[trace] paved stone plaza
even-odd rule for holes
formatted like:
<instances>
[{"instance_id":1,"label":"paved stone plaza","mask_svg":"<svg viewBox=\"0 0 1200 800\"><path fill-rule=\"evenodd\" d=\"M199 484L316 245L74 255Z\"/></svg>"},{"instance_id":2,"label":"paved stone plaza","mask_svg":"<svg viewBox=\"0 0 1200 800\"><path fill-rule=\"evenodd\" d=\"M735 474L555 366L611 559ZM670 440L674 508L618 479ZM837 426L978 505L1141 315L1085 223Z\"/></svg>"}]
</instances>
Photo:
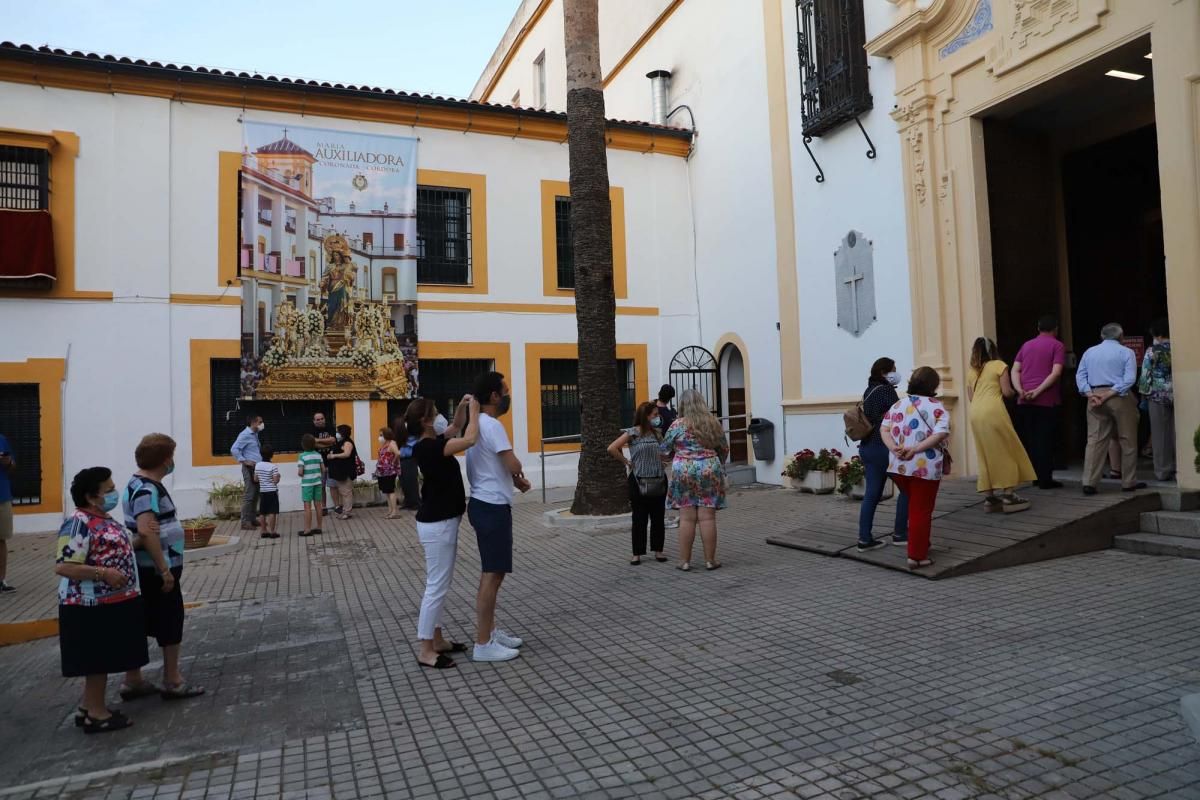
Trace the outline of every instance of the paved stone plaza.
<instances>
[{"instance_id":1,"label":"paved stone plaza","mask_svg":"<svg viewBox=\"0 0 1200 800\"><path fill-rule=\"evenodd\" d=\"M527 639L521 659L505 664L475 664L460 656L457 671L419 669L412 645L424 564L411 519L385 522L382 509L367 509L350 523L331 523L322 539L297 539L298 515L283 515L280 540L244 539L229 553L193 561L183 576L188 601L204 601L189 613L184 668L211 693L189 704L142 700L128 707L136 727L108 736L84 737L70 722L80 683L59 678L56 639L0 648L4 713L0 741L0 794L22 797L445 798L794 797L1081 798L1200 797L1200 751L1178 714L1179 698L1200 688L1200 562L1106 552L935 582L872 566L769 546L763 540L820 504L844 501L753 488L736 493L720 518L722 570L681 573L668 564L627 565L628 535L622 531L591 534L542 527L538 503L518 506L515 571L501 595L501 623ZM477 561L471 530L464 525L458 572L448 604L447 628L455 639L469 639ZM22 595L43 592L53 612L50 537L20 537L13 580Z\"/></svg>"}]
</instances>

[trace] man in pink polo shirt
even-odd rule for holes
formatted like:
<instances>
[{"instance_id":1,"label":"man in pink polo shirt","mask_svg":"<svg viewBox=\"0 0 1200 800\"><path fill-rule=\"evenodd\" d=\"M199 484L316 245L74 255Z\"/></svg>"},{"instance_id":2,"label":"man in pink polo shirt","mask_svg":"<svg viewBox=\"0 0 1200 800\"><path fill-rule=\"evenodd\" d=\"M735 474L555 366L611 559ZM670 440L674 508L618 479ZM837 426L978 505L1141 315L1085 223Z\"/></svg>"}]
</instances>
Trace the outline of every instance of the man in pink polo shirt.
<instances>
[{"instance_id":1,"label":"man in pink polo shirt","mask_svg":"<svg viewBox=\"0 0 1200 800\"><path fill-rule=\"evenodd\" d=\"M1012 381L1018 393L1018 404L1016 418L1018 432L1037 474L1039 489L1059 488L1063 485L1052 478L1057 437L1058 407L1061 403L1061 387L1060 382L1065 360L1065 347L1057 337L1058 323L1056 317L1048 315L1038 320L1038 336L1026 342L1017 354L1012 369Z\"/></svg>"}]
</instances>

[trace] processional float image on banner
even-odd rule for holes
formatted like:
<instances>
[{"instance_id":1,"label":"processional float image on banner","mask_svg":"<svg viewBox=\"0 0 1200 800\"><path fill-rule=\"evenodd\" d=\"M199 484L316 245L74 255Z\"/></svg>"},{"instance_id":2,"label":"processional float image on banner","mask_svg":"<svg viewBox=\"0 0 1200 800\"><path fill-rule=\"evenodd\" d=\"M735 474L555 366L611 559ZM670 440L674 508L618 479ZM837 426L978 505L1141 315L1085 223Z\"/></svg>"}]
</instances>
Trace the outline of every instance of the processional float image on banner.
<instances>
[{"instance_id":1,"label":"processional float image on banner","mask_svg":"<svg viewBox=\"0 0 1200 800\"><path fill-rule=\"evenodd\" d=\"M239 274L243 289L241 345L241 394L244 399L390 399L414 397L417 392L417 336L416 139L374 135L245 121L240 179Z\"/></svg>"}]
</instances>

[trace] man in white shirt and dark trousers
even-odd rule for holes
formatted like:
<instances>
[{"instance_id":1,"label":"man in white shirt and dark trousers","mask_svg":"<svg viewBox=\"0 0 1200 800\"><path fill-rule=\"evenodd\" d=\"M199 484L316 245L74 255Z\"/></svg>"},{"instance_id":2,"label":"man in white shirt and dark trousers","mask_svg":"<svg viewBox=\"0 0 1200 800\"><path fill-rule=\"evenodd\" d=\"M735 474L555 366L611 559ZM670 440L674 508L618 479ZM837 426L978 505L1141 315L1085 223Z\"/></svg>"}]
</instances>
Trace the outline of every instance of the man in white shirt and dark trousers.
<instances>
[{"instance_id":1,"label":"man in white shirt and dark trousers","mask_svg":"<svg viewBox=\"0 0 1200 800\"><path fill-rule=\"evenodd\" d=\"M514 488L526 493L530 488L504 428L497 418L508 412L511 401L509 386L501 373L487 372L477 379L473 394L480 404L479 432L476 445L467 451L466 465L470 491L467 513L471 526L475 530L482 571L477 598L477 631L473 654L474 661L507 661L517 657L523 640L495 626L495 614L498 592L506 574L512 572L512 552L513 532L511 507Z\"/></svg>"},{"instance_id":2,"label":"man in white shirt and dark trousers","mask_svg":"<svg viewBox=\"0 0 1200 800\"><path fill-rule=\"evenodd\" d=\"M1122 325L1111 323L1102 328L1102 342L1086 351L1079 363L1076 375L1077 389L1088 400L1087 413L1088 433L1084 464L1083 493L1093 496L1107 457L1109 443L1115 434L1121 445L1123 491L1130 492L1147 486L1136 478L1139 413L1132 390L1137 378L1136 356L1133 351L1120 343L1123 332Z\"/></svg>"}]
</instances>

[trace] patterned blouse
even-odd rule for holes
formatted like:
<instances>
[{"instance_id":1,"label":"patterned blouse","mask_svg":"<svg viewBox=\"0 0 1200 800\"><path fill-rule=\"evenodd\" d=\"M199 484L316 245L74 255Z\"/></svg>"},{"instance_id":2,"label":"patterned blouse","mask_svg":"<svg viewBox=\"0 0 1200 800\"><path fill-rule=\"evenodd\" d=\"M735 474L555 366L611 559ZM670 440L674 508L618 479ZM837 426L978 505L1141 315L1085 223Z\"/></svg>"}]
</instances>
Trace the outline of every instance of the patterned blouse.
<instances>
[{"instance_id":1,"label":"patterned blouse","mask_svg":"<svg viewBox=\"0 0 1200 800\"><path fill-rule=\"evenodd\" d=\"M1171 349L1170 342L1163 342L1154 345L1145 353L1142 364L1141 377L1138 388L1141 395L1156 402L1173 405L1173 391Z\"/></svg>"},{"instance_id":2,"label":"patterned blouse","mask_svg":"<svg viewBox=\"0 0 1200 800\"><path fill-rule=\"evenodd\" d=\"M383 477L396 476L399 472L399 466L397 456L389 447L389 443L385 442L381 447L375 470L377 476Z\"/></svg>"},{"instance_id":3,"label":"patterned blouse","mask_svg":"<svg viewBox=\"0 0 1200 800\"><path fill-rule=\"evenodd\" d=\"M61 578L59 588L60 604L90 606L115 603L132 599L141 595L132 537L126 527L106 515L98 515L83 509L77 509L63 522L59 532L56 563L75 564L119 570L127 579L125 586L118 589L102 581Z\"/></svg>"},{"instance_id":4,"label":"patterned blouse","mask_svg":"<svg viewBox=\"0 0 1200 800\"><path fill-rule=\"evenodd\" d=\"M702 444L689 427L682 419L677 419L669 428L660 445L660 449L663 454L673 455L676 460L720 459L721 455L717 451Z\"/></svg>"},{"instance_id":5,"label":"patterned blouse","mask_svg":"<svg viewBox=\"0 0 1200 800\"><path fill-rule=\"evenodd\" d=\"M637 477L652 478L664 475L660 447L661 439L656 432L644 435L638 427L633 427L623 431L629 438L630 459L633 463L632 473Z\"/></svg>"},{"instance_id":6,"label":"patterned blouse","mask_svg":"<svg viewBox=\"0 0 1200 800\"><path fill-rule=\"evenodd\" d=\"M942 403L937 399L913 395L900 400L890 409L883 422L895 443L901 447L911 447L933 435L950 432L950 417ZM895 452L890 454L888 473L936 481L941 481L944 471L944 455L941 447L934 447L915 453L910 459L900 459Z\"/></svg>"}]
</instances>

